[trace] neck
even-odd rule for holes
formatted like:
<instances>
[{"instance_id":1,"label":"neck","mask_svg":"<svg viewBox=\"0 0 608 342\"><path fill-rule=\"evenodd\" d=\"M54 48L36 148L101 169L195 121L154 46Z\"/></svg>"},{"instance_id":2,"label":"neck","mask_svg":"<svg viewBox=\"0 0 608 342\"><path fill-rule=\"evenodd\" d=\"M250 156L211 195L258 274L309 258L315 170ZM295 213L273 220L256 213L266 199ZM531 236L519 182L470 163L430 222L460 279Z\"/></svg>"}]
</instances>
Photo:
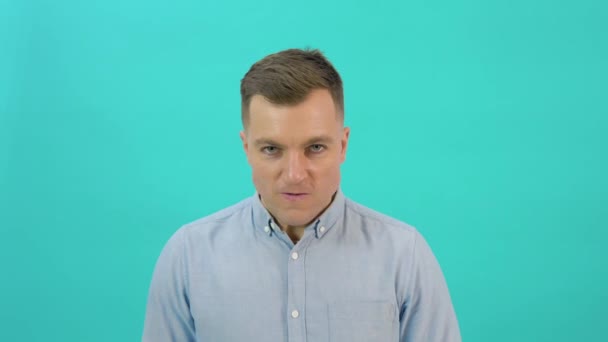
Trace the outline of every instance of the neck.
<instances>
[{"instance_id":1,"label":"neck","mask_svg":"<svg viewBox=\"0 0 608 342\"><path fill-rule=\"evenodd\" d=\"M295 244L301 239L304 234L305 227L296 227L288 226L282 230L285 231L285 232L293 242Z\"/></svg>"},{"instance_id":2,"label":"neck","mask_svg":"<svg viewBox=\"0 0 608 342\"><path fill-rule=\"evenodd\" d=\"M337 190L331 197L329 202L317 216L312 220L304 226L296 226L284 225L280 223L272 213L270 213L274 220L279 226L290 238L295 244L303 237L305 229L309 224L313 222L329 208L333 202L337 193ZM260 194L258 196L265 208L264 201Z\"/></svg>"}]
</instances>

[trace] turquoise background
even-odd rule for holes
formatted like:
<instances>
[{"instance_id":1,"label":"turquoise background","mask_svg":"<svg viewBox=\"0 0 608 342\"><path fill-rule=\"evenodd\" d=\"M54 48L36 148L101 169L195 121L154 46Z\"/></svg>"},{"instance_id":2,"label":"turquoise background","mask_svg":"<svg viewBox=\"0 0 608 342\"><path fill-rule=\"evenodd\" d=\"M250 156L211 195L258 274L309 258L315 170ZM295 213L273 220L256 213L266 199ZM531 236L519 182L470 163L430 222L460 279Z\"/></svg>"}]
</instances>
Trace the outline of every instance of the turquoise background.
<instances>
[{"instance_id":1,"label":"turquoise background","mask_svg":"<svg viewBox=\"0 0 608 342\"><path fill-rule=\"evenodd\" d=\"M608 298L607 216L608 210L608 7L605 1L314 1L300 2L268 1L12 1L0 2L0 341L135 341L140 339L149 282L158 253L171 234L182 225L227 206L253 193L249 169L240 145L240 80L253 62L272 52L291 47L317 47L324 51L341 73L345 82L346 122L353 129L342 184L346 196L416 226L427 237L446 275L465 341L605 341Z\"/></svg>"}]
</instances>

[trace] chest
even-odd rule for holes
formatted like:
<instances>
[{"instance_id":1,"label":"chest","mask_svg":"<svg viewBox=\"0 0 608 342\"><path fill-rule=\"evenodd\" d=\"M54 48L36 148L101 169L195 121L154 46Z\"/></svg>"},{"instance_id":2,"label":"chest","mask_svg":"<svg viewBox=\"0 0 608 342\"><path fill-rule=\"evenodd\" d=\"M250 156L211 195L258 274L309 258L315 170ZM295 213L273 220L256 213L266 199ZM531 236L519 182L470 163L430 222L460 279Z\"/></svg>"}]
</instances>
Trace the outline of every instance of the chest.
<instances>
[{"instance_id":1,"label":"chest","mask_svg":"<svg viewBox=\"0 0 608 342\"><path fill-rule=\"evenodd\" d=\"M220 248L208 254L202 253L196 269L190 271L189 293L190 307L199 340L204 341L218 340L225 341L249 340L254 341L395 341L398 333L398 317L400 305L397 300L395 287L398 282L390 256L384 251L373 247L352 243L325 245L323 241L304 239L291 249L285 245L269 239L264 241L241 246L237 248Z\"/></svg>"}]
</instances>

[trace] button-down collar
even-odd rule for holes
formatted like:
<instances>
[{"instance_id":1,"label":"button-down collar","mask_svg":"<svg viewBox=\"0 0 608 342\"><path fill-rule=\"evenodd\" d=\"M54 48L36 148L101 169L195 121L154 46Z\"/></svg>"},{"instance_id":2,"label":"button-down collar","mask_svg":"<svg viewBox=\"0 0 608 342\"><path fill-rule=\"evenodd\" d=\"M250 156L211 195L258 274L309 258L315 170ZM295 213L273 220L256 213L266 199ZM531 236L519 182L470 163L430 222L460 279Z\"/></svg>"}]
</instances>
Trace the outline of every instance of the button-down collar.
<instances>
[{"instance_id":1,"label":"button-down collar","mask_svg":"<svg viewBox=\"0 0 608 342\"><path fill-rule=\"evenodd\" d=\"M333 200L329 207L321 215L305 228L305 230L314 229L316 238L320 238L327 233L330 228L344 215L345 205L345 199L341 189L339 187L336 192ZM252 198L253 208L253 223L256 229L259 229L270 237L274 231L280 230L280 228L261 201L260 197L257 191Z\"/></svg>"}]
</instances>

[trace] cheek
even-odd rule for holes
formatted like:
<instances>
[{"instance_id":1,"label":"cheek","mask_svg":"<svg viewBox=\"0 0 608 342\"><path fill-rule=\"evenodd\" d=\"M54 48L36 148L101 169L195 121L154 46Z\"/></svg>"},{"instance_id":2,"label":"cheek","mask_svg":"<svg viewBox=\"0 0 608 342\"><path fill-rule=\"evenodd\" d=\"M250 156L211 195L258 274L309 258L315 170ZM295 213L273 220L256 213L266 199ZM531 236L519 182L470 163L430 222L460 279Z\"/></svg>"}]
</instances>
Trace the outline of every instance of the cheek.
<instances>
[{"instance_id":1,"label":"cheek","mask_svg":"<svg viewBox=\"0 0 608 342\"><path fill-rule=\"evenodd\" d=\"M340 163L335 161L336 160L332 160L312 170L316 177L317 181L325 183L335 183L336 179L340 177Z\"/></svg>"},{"instance_id":2,"label":"cheek","mask_svg":"<svg viewBox=\"0 0 608 342\"><path fill-rule=\"evenodd\" d=\"M261 184L269 181L273 179L275 172L273 165L270 165L269 163L257 160L251 163L252 171L252 175L255 182Z\"/></svg>"}]
</instances>

